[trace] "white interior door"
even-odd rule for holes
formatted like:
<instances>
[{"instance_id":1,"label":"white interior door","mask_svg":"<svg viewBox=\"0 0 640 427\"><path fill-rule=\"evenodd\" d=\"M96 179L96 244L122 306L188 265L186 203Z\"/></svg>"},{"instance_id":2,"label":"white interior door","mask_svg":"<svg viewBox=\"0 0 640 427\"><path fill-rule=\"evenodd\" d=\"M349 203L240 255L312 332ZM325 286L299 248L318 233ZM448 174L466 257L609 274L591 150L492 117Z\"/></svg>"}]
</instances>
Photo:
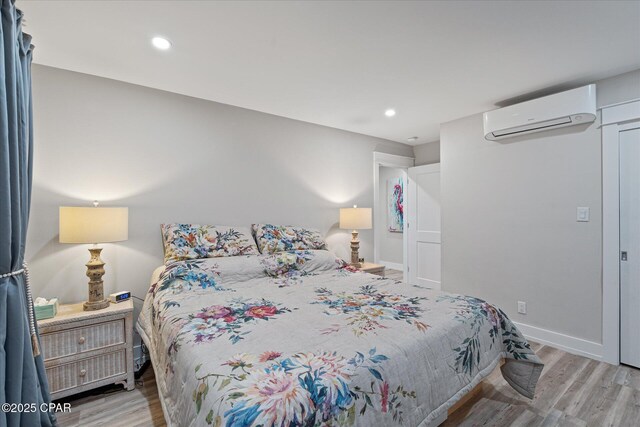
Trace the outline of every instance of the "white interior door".
<instances>
[{"instance_id":1,"label":"white interior door","mask_svg":"<svg viewBox=\"0 0 640 427\"><path fill-rule=\"evenodd\" d=\"M409 283L426 286L437 289L441 289L441 229L440 206L440 163L409 168L408 173L407 228L408 245L407 262Z\"/></svg>"},{"instance_id":2,"label":"white interior door","mask_svg":"<svg viewBox=\"0 0 640 427\"><path fill-rule=\"evenodd\" d=\"M640 367L640 127L619 132L620 174L620 337L620 362L634 366Z\"/></svg>"}]
</instances>

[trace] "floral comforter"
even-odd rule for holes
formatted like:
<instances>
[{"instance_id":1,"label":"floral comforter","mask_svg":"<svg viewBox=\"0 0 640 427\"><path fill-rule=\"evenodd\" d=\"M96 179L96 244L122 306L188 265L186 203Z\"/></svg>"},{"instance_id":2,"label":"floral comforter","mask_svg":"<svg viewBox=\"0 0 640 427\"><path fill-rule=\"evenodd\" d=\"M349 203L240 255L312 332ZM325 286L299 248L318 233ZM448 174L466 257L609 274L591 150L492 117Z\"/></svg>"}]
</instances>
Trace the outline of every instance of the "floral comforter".
<instances>
[{"instance_id":1,"label":"floral comforter","mask_svg":"<svg viewBox=\"0 0 640 427\"><path fill-rule=\"evenodd\" d=\"M502 375L519 392L531 398L543 365L514 325L501 310L477 298L440 292L352 270L327 251L306 251L173 262L155 273L137 327L150 351L166 420L172 426L345 426L426 425L442 417L448 408L485 377L505 358Z\"/></svg>"}]
</instances>

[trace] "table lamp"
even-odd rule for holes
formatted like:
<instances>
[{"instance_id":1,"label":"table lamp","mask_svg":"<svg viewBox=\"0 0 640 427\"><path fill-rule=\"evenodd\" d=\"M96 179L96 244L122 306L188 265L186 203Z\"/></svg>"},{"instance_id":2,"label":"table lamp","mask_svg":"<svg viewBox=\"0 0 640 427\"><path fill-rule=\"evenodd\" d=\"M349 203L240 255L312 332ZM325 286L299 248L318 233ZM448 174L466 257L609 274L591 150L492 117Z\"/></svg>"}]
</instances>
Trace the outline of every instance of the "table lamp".
<instances>
[{"instance_id":1,"label":"table lamp","mask_svg":"<svg viewBox=\"0 0 640 427\"><path fill-rule=\"evenodd\" d=\"M341 229L352 229L351 252L351 265L357 268L361 267L361 263L359 261L359 249L358 230L367 229L372 229L372 208L358 208L356 204L351 208L340 208L340 223L339 225Z\"/></svg>"},{"instance_id":2,"label":"table lamp","mask_svg":"<svg viewBox=\"0 0 640 427\"><path fill-rule=\"evenodd\" d=\"M128 207L98 207L95 201L93 207L59 207L59 242L64 243L79 243L83 244L92 243L93 247L89 249L91 259L86 263L89 280L89 299L83 305L85 311L99 310L108 307L109 301L104 298L103 282L102 277L105 273L104 267L105 263L100 258L102 248L97 247L97 243L105 243L123 241L128 240Z\"/></svg>"}]
</instances>

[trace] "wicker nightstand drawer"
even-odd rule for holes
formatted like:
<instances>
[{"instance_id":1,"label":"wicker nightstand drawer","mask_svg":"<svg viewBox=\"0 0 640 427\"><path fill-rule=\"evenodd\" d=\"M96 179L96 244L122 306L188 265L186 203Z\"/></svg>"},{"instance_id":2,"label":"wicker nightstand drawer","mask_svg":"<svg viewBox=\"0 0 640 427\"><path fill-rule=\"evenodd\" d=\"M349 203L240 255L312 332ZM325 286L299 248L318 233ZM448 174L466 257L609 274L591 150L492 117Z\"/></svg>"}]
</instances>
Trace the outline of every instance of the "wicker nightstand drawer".
<instances>
[{"instance_id":1,"label":"wicker nightstand drawer","mask_svg":"<svg viewBox=\"0 0 640 427\"><path fill-rule=\"evenodd\" d=\"M125 324L124 319L119 319L114 321L95 324L80 328L76 328L42 334L40 338L42 346L45 349L44 356L45 361L107 347L125 343Z\"/></svg>"},{"instance_id":2,"label":"wicker nightstand drawer","mask_svg":"<svg viewBox=\"0 0 640 427\"><path fill-rule=\"evenodd\" d=\"M126 372L125 349L117 352L104 354L80 360L76 362L60 365L46 369L51 394L60 392L114 377L125 374Z\"/></svg>"},{"instance_id":3,"label":"wicker nightstand drawer","mask_svg":"<svg viewBox=\"0 0 640 427\"><path fill-rule=\"evenodd\" d=\"M132 390L136 387L134 382L132 336L133 326L133 304L130 300L117 304L111 304L102 310L84 311L82 303L60 306L57 315L53 318L38 321L40 335L41 351L43 355L52 399L60 398L110 384L123 384L127 390Z\"/></svg>"}]
</instances>

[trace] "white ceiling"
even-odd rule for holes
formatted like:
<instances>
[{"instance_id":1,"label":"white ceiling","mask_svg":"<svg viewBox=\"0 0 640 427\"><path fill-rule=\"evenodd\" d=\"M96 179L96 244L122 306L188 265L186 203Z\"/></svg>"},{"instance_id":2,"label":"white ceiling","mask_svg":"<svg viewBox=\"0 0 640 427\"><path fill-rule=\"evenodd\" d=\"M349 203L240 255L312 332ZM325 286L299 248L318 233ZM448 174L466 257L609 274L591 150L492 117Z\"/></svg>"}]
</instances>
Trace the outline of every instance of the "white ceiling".
<instances>
[{"instance_id":1,"label":"white ceiling","mask_svg":"<svg viewBox=\"0 0 640 427\"><path fill-rule=\"evenodd\" d=\"M413 135L421 137L416 144L439 139L439 123L490 109L504 101L549 88L569 87L640 68L640 2L382 2L217 2L195 1L18 1L17 6L25 12L27 30L34 38L36 63L92 74L402 142ZM150 37L161 34L173 41L173 49L164 53L150 46ZM383 115L386 108L395 108L398 114L390 119Z\"/></svg>"}]
</instances>

